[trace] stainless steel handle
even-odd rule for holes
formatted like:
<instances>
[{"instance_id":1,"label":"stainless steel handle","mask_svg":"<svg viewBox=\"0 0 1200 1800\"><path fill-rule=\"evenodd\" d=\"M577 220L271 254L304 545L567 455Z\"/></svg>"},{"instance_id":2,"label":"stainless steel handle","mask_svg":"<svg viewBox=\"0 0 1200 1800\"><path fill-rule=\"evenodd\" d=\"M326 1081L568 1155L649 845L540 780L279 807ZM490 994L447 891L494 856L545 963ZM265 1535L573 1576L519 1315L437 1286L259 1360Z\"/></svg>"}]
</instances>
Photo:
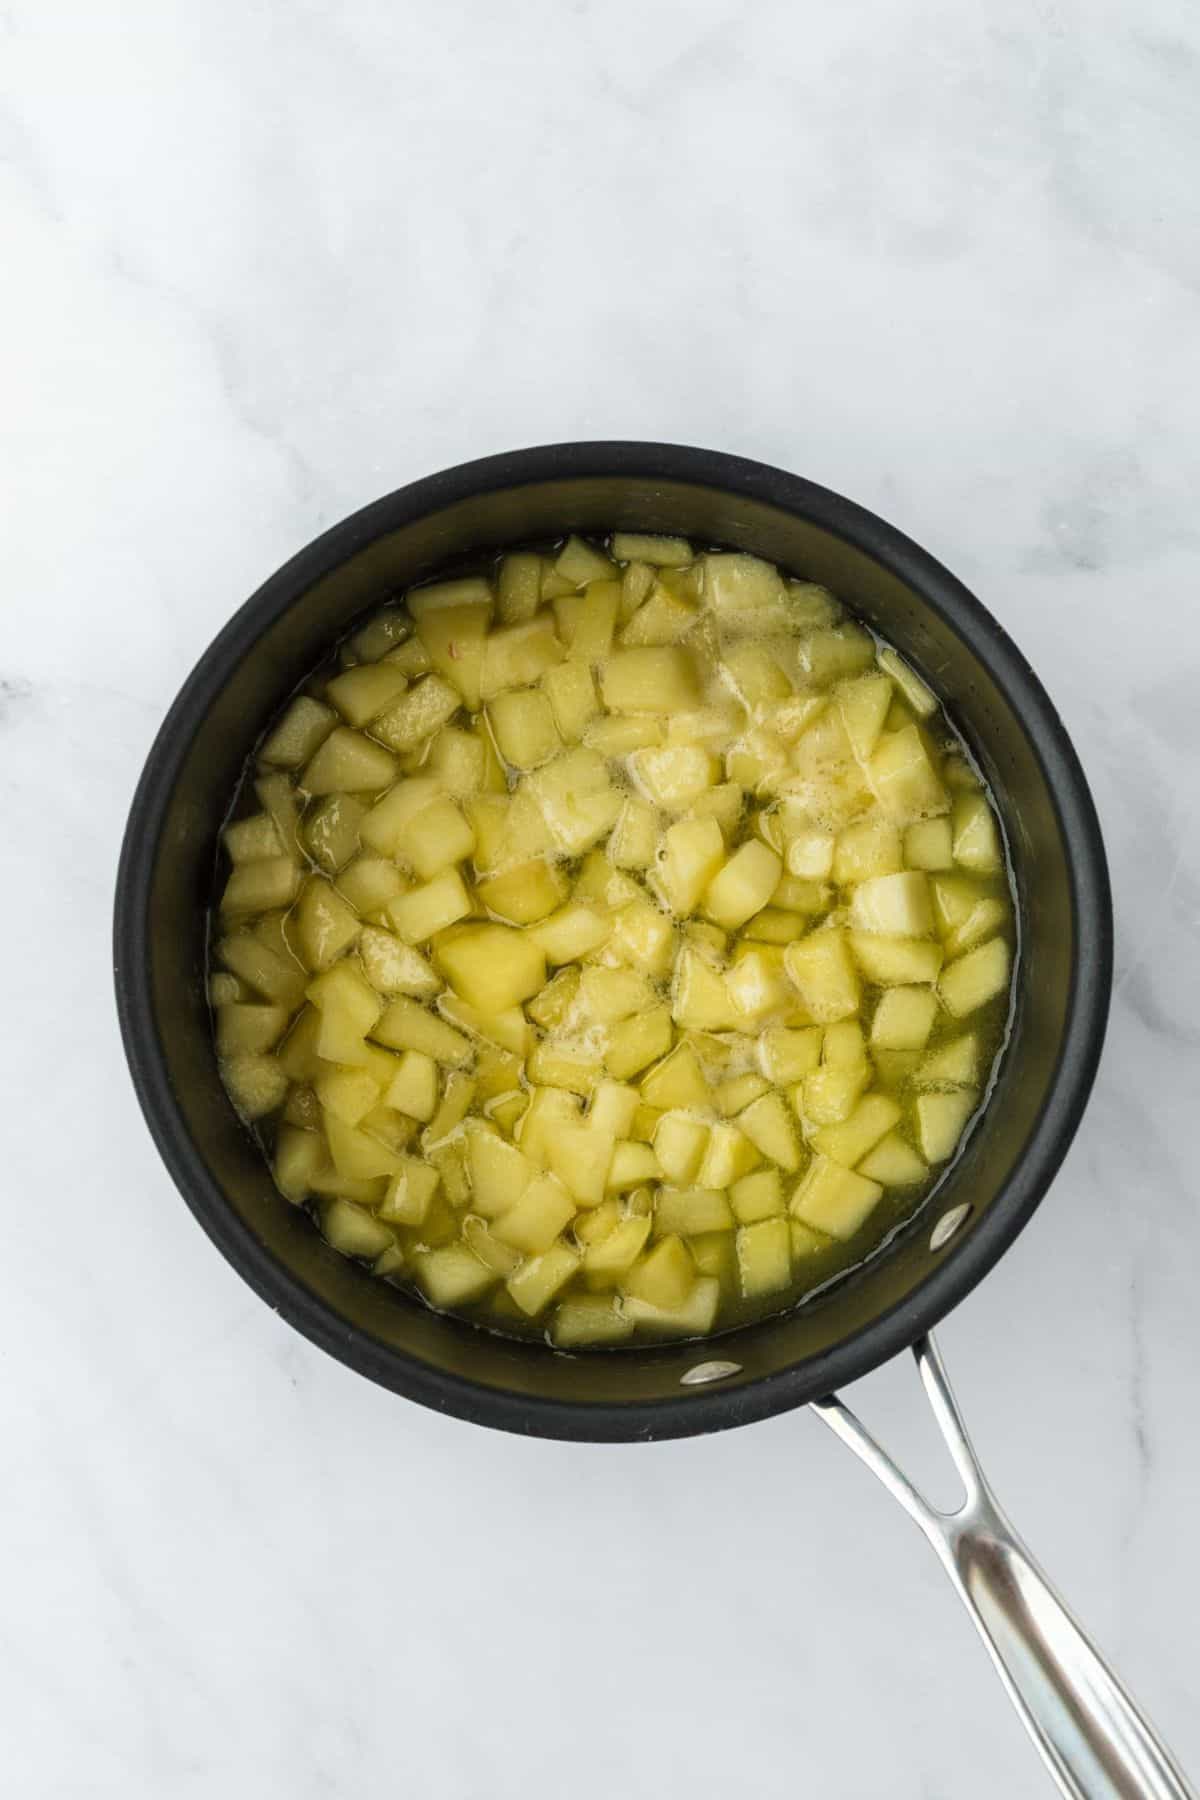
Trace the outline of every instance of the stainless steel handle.
<instances>
[{"instance_id":1,"label":"stainless steel handle","mask_svg":"<svg viewBox=\"0 0 1200 1800\"><path fill-rule=\"evenodd\" d=\"M1143 1713L1080 1629L1000 1509L972 1449L937 1347L930 1336L914 1346L914 1355L932 1409L966 1491L961 1508L948 1514L932 1508L856 1417L835 1395L813 1404L815 1411L872 1471L909 1514L932 1545L972 1617L1012 1701L1062 1793L1074 1800L1197 1800L1197 1795Z\"/></svg>"}]
</instances>

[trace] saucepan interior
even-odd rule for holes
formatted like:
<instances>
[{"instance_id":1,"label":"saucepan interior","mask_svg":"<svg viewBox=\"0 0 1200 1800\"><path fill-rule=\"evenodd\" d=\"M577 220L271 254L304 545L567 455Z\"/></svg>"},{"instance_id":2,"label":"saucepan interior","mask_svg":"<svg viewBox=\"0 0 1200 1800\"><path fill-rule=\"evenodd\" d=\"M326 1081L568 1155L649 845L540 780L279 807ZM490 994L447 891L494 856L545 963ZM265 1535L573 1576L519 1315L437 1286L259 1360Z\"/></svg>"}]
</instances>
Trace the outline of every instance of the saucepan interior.
<instances>
[{"instance_id":1,"label":"saucepan interior","mask_svg":"<svg viewBox=\"0 0 1200 1800\"><path fill-rule=\"evenodd\" d=\"M869 513L815 485L741 459L669 446L600 443L558 446L479 461L400 490L330 531L282 568L236 615L190 676L154 745L130 818L118 883L115 942L118 999L128 1056L146 1116L175 1182L206 1231L246 1280L296 1327L346 1363L401 1394L474 1421L527 1433L598 1440L669 1437L730 1426L800 1403L865 1373L929 1328L968 1292L1029 1218L1068 1146L1089 1090L1103 1034L1110 985L1111 913L1102 845L1086 784L1059 718L1029 666L988 613L933 558ZM351 621L390 593L485 548L615 527L685 534L699 543L749 549L831 588L898 646L934 684L988 776L1007 830L1019 896L1020 968L1011 1040L991 1102L961 1155L916 1220L866 1268L793 1312L698 1345L562 1355L437 1315L338 1256L277 1192L257 1149L234 1115L217 1075L205 998L205 910L211 896L219 828L244 759L269 716ZM683 1383L696 1364L719 1356L739 1370L707 1386ZM960 1227L936 1248L938 1222L968 1206Z\"/></svg>"}]
</instances>

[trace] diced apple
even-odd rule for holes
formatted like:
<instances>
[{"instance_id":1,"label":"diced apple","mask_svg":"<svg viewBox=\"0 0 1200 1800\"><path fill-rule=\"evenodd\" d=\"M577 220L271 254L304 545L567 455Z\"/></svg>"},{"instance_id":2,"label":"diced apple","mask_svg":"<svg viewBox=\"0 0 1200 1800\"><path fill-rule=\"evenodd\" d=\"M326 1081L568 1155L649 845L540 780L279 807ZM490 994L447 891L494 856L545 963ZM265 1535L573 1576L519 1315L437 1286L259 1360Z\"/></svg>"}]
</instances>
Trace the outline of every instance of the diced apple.
<instances>
[{"instance_id":1,"label":"diced apple","mask_svg":"<svg viewBox=\"0 0 1200 1800\"><path fill-rule=\"evenodd\" d=\"M918 1095L915 1105L916 1134L922 1155L931 1163L945 1161L954 1153L966 1125L977 1105L975 1090L959 1089L954 1091L930 1091Z\"/></svg>"},{"instance_id":2,"label":"diced apple","mask_svg":"<svg viewBox=\"0 0 1200 1800\"><path fill-rule=\"evenodd\" d=\"M953 865L951 820L941 817L922 820L908 826L904 833L903 846L904 861L909 867L932 872L949 870Z\"/></svg>"},{"instance_id":3,"label":"diced apple","mask_svg":"<svg viewBox=\"0 0 1200 1800\"><path fill-rule=\"evenodd\" d=\"M829 1236L845 1241L854 1237L876 1206L883 1193L882 1185L819 1155L814 1157L791 1201L791 1213L803 1223Z\"/></svg>"},{"instance_id":4,"label":"diced apple","mask_svg":"<svg viewBox=\"0 0 1200 1800\"><path fill-rule=\"evenodd\" d=\"M782 1087L790 1086L800 1081L819 1066L821 1051L821 1030L816 1026L796 1028L773 1026L761 1033L758 1039L758 1057L763 1074L769 1082Z\"/></svg>"},{"instance_id":5,"label":"diced apple","mask_svg":"<svg viewBox=\"0 0 1200 1800\"><path fill-rule=\"evenodd\" d=\"M465 1067L471 1060L471 1047L467 1038L414 999L403 996L391 999L372 1029L372 1035L380 1043L391 1049L419 1051L448 1067Z\"/></svg>"},{"instance_id":6,"label":"diced apple","mask_svg":"<svg viewBox=\"0 0 1200 1800\"><path fill-rule=\"evenodd\" d=\"M775 946L749 949L737 958L725 977L725 985L735 1011L743 1021L760 1020L768 1014L784 1008L790 1009L794 1001L794 995L785 975Z\"/></svg>"},{"instance_id":7,"label":"diced apple","mask_svg":"<svg viewBox=\"0 0 1200 1800\"><path fill-rule=\"evenodd\" d=\"M709 553L702 558L705 601L723 618L740 615L759 616L784 613L787 605L787 593L779 572L769 563L747 553Z\"/></svg>"},{"instance_id":8,"label":"diced apple","mask_svg":"<svg viewBox=\"0 0 1200 1800\"><path fill-rule=\"evenodd\" d=\"M316 1097L324 1109L345 1124L356 1126L380 1101L380 1089L370 1070L350 1065L332 1065L319 1074L315 1083Z\"/></svg>"},{"instance_id":9,"label":"diced apple","mask_svg":"<svg viewBox=\"0 0 1200 1800\"><path fill-rule=\"evenodd\" d=\"M883 648L878 653L879 666L895 683L907 703L919 717L930 717L937 709L938 702L930 690L905 661L892 648Z\"/></svg>"},{"instance_id":10,"label":"diced apple","mask_svg":"<svg viewBox=\"0 0 1200 1800\"><path fill-rule=\"evenodd\" d=\"M678 1308L686 1298L696 1278L695 1266L685 1245L680 1237L672 1235L664 1238L632 1267L624 1279L623 1288L626 1295L659 1307Z\"/></svg>"},{"instance_id":11,"label":"diced apple","mask_svg":"<svg viewBox=\"0 0 1200 1800\"><path fill-rule=\"evenodd\" d=\"M865 762L875 749L894 693L891 680L884 674L865 674L844 684L837 694L837 701L845 728L856 757Z\"/></svg>"},{"instance_id":12,"label":"diced apple","mask_svg":"<svg viewBox=\"0 0 1200 1800\"><path fill-rule=\"evenodd\" d=\"M419 617L416 634L426 650L432 668L457 691L468 708L475 711L480 706L481 678L491 612L490 592L476 600L470 598L465 584L454 584L462 598L459 602L424 607Z\"/></svg>"},{"instance_id":13,"label":"diced apple","mask_svg":"<svg viewBox=\"0 0 1200 1800\"><path fill-rule=\"evenodd\" d=\"M568 856L581 855L610 830L622 808L623 798L611 782L604 759L594 751L582 747L568 750L526 778L527 790L539 808L546 825L559 849Z\"/></svg>"},{"instance_id":14,"label":"diced apple","mask_svg":"<svg viewBox=\"0 0 1200 1800\"><path fill-rule=\"evenodd\" d=\"M700 1187L724 1190L743 1175L755 1167L761 1159L760 1149L738 1125L724 1121L712 1126L698 1176Z\"/></svg>"},{"instance_id":15,"label":"diced apple","mask_svg":"<svg viewBox=\"0 0 1200 1800\"><path fill-rule=\"evenodd\" d=\"M710 1104L709 1088L693 1049L688 1044L680 1044L641 1079L640 1088L643 1101L651 1107L661 1110L676 1108L704 1108Z\"/></svg>"},{"instance_id":16,"label":"diced apple","mask_svg":"<svg viewBox=\"0 0 1200 1800\"><path fill-rule=\"evenodd\" d=\"M671 1110L663 1113L656 1126L654 1138L654 1152L666 1180L678 1186L684 1186L696 1179L708 1141L709 1129L705 1123L684 1112Z\"/></svg>"},{"instance_id":17,"label":"diced apple","mask_svg":"<svg viewBox=\"0 0 1200 1800\"><path fill-rule=\"evenodd\" d=\"M607 660L601 672L601 693L605 705L610 712L665 714L695 706L699 697L694 664L687 652L678 646L624 648L616 651Z\"/></svg>"},{"instance_id":18,"label":"diced apple","mask_svg":"<svg viewBox=\"0 0 1200 1800\"><path fill-rule=\"evenodd\" d=\"M885 1187L915 1187L928 1179L929 1169L915 1150L897 1133L893 1131L884 1136L857 1167L861 1174Z\"/></svg>"},{"instance_id":19,"label":"diced apple","mask_svg":"<svg viewBox=\"0 0 1200 1800\"><path fill-rule=\"evenodd\" d=\"M307 997L319 1010L321 1017L316 1044L317 1054L326 1060L343 1063L361 1062L366 1034L374 1028L382 1010L382 1002L357 968L343 960L316 977L307 990Z\"/></svg>"},{"instance_id":20,"label":"diced apple","mask_svg":"<svg viewBox=\"0 0 1200 1800\"><path fill-rule=\"evenodd\" d=\"M522 771L529 771L550 760L560 748L560 740L552 706L546 694L535 689L505 691L488 704L487 715L496 745L505 761Z\"/></svg>"},{"instance_id":21,"label":"diced apple","mask_svg":"<svg viewBox=\"0 0 1200 1800\"><path fill-rule=\"evenodd\" d=\"M443 1092L435 1113L422 1134L422 1144L426 1149L443 1141L456 1129L466 1116L476 1096L477 1084L475 1078L460 1071L449 1071L446 1077Z\"/></svg>"},{"instance_id":22,"label":"diced apple","mask_svg":"<svg viewBox=\"0 0 1200 1800\"><path fill-rule=\"evenodd\" d=\"M752 1070L717 1082L712 1091L713 1102L722 1117L732 1118L768 1091L768 1085L762 1077Z\"/></svg>"},{"instance_id":23,"label":"diced apple","mask_svg":"<svg viewBox=\"0 0 1200 1800\"><path fill-rule=\"evenodd\" d=\"M566 1090L549 1087L534 1087L529 1105L520 1122L519 1140L523 1155L542 1169L549 1166L549 1146L562 1124L577 1121L580 1111L580 1101Z\"/></svg>"},{"instance_id":24,"label":"diced apple","mask_svg":"<svg viewBox=\"0 0 1200 1800\"><path fill-rule=\"evenodd\" d=\"M693 552L688 542L680 537L618 532L612 538L612 554L620 562L640 561L658 567L685 566L691 562Z\"/></svg>"},{"instance_id":25,"label":"diced apple","mask_svg":"<svg viewBox=\"0 0 1200 1800\"><path fill-rule=\"evenodd\" d=\"M885 936L853 930L849 935L849 942L856 962L868 981L883 986L922 984L936 980L944 958L943 947L928 940Z\"/></svg>"},{"instance_id":26,"label":"diced apple","mask_svg":"<svg viewBox=\"0 0 1200 1800\"><path fill-rule=\"evenodd\" d=\"M556 632L554 618L549 613L540 613L529 620L494 630L486 639L481 677L481 696L489 702L506 690L533 686L545 672L563 659L564 650Z\"/></svg>"},{"instance_id":27,"label":"diced apple","mask_svg":"<svg viewBox=\"0 0 1200 1800\"><path fill-rule=\"evenodd\" d=\"M624 1313L635 1325L661 1336L675 1336L683 1338L701 1338L712 1332L720 1300L721 1284L715 1277L700 1276L680 1306L671 1308L659 1306L638 1296L630 1295L624 1301Z\"/></svg>"},{"instance_id":28,"label":"diced apple","mask_svg":"<svg viewBox=\"0 0 1200 1800\"><path fill-rule=\"evenodd\" d=\"M740 1286L743 1297L750 1299L781 1290L791 1281L791 1247L788 1221L780 1216L741 1226L736 1234L736 1251Z\"/></svg>"},{"instance_id":29,"label":"diced apple","mask_svg":"<svg viewBox=\"0 0 1200 1800\"><path fill-rule=\"evenodd\" d=\"M567 890L567 883L562 871L542 858L535 858L487 878L479 883L477 891L482 904L501 919L516 925L528 925L544 919L563 903Z\"/></svg>"},{"instance_id":30,"label":"diced apple","mask_svg":"<svg viewBox=\"0 0 1200 1800\"><path fill-rule=\"evenodd\" d=\"M454 1308L479 1299L496 1283L497 1273L483 1264L466 1243L452 1243L417 1254L413 1260L417 1280L430 1303L437 1308Z\"/></svg>"},{"instance_id":31,"label":"diced apple","mask_svg":"<svg viewBox=\"0 0 1200 1800\"><path fill-rule=\"evenodd\" d=\"M953 804L953 859L960 865L980 874L994 874L1000 871L1002 864L1001 845L995 817L984 794L978 791L958 794Z\"/></svg>"},{"instance_id":32,"label":"diced apple","mask_svg":"<svg viewBox=\"0 0 1200 1800\"><path fill-rule=\"evenodd\" d=\"M324 1202L320 1212L321 1230L331 1246L345 1256L373 1259L394 1245L393 1232L365 1209L346 1199L335 1198Z\"/></svg>"},{"instance_id":33,"label":"diced apple","mask_svg":"<svg viewBox=\"0 0 1200 1800\"><path fill-rule=\"evenodd\" d=\"M870 1082L870 1069L865 1063L857 1067L825 1066L805 1076L797 1090L799 1097L797 1106L807 1125L820 1127L834 1125L847 1118Z\"/></svg>"},{"instance_id":34,"label":"diced apple","mask_svg":"<svg viewBox=\"0 0 1200 1800\"><path fill-rule=\"evenodd\" d=\"M393 858L401 854L409 824L441 793L438 781L430 776L421 776L399 782L373 806L360 823L359 834L362 842L381 856Z\"/></svg>"},{"instance_id":35,"label":"diced apple","mask_svg":"<svg viewBox=\"0 0 1200 1800\"><path fill-rule=\"evenodd\" d=\"M337 715L326 705L309 696L299 696L290 705L263 743L259 752L259 761L279 767L297 770L310 760L319 746L337 724Z\"/></svg>"},{"instance_id":36,"label":"diced apple","mask_svg":"<svg viewBox=\"0 0 1200 1800\"><path fill-rule=\"evenodd\" d=\"M664 1172L653 1149L649 1145L632 1141L622 1141L615 1146L608 1172L607 1185L610 1190L623 1192L661 1180Z\"/></svg>"},{"instance_id":37,"label":"diced apple","mask_svg":"<svg viewBox=\"0 0 1200 1800\"><path fill-rule=\"evenodd\" d=\"M522 622L532 617L540 603L540 590L542 575L542 558L535 552L514 552L502 557L497 576L497 608L500 621L506 625Z\"/></svg>"},{"instance_id":38,"label":"diced apple","mask_svg":"<svg viewBox=\"0 0 1200 1800\"><path fill-rule=\"evenodd\" d=\"M335 705L348 725L361 730L407 689L407 676L393 664L385 662L360 664L345 671L330 681L326 689L327 698Z\"/></svg>"},{"instance_id":39,"label":"diced apple","mask_svg":"<svg viewBox=\"0 0 1200 1800\"><path fill-rule=\"evenodd\" d=\"M461 693L436 673L430 673L418 681L373 721L372 732L394 751L404 753L415 749L451 718L462 703Z\"/></svg>"},{"instance_id":40,"label":"diced apple","mask_svg":"<svg viewBox=\"0 0 1200 1800\"><path fill-rule=\"evenodd\" d=\"M939 986L939 993L943 1004L953 1017L963 1018L1006 990L1009 981L1011 962L1009 947L1003 938L996 937L959 957L942 971Z\"/></svg>"},{"instance_id":41,"label":"diced apple","mask_svg":"<svg viewBox=\"0 0 1200 1800\"><path fill-rule=\"evenodd\" d=\"M225 1059L221 1064L221 1075L230 1097L241 1114L250 1121L266 1115L280 1107L286 1096L288 1079L277 1057L267 1053L244 1053Z\"/></svg>"},{"instance_id":42,"label":"diced apple","mask_svg":"<svg viewBox=\"0 0 1200 1800\"><path fill-rule=\"evenodd\" d=\"M713 818L678 821L667 830L657 869L657 878L667 905L680 918L695 910L703 893L725 862L725 843L720 827Z\"/></svg>"},{"instance_id":43,"label":"diced apple","mask_svg":"<svg viewBox=\"0 0 1200 1800\"><path fill-rule=\"evenodd\" d=\"M388 904L387 913L389 920L400 937L410 944L422 943L471 914L472 902L457 868L449 868L431 880L397 897Z\"/></svg>"},{"instance_id":44,"label":"diced apple","mask_svg":"<svg viewBox=\"0 0 1200 1800\"><path fill-rule=\"evenodd\" d=\"M535 1317L542 1312L560 1289L579 1270L580 1255L566 1244L555 1244L543 1254L527 1259L507 1281L508 1293L526 1316Z\"/></svg>"},{"instance_id":45,"label":"diced apple","mask_svg":"<svg viewBox=\"0 0 1200 1800\"><path fill-rule=\"evenodd\" d=\"M576 1213L576 1203L563 1182L551 1172L535 1176L515 1203L494 1222L494 1233L500 1240L527 1255L538 1255L548 1250Z\"/></svg>"},{"instance_id":46,"label":"diced apple","mask_svg":"<svg viewBox=\"0 0 1200 1800\"><path fill-rule=\"evenodd\" d=\"M897 824L903 827L924 818L945 813L949 810L949 798L931 762L917 727L911 725L883 735L869 763L870 779L881 803Z\"/></svg>"},{"instance_id":47,"label":"diced apple","mask_svg":"<svg viewBox=\"0 0 1200 1800\"><path fill-rule=\"evenodd\" d=\"M577 961L597 949L607 941L612 929L611 917L602 909L574 903L570 903L543 920L527 928L525 935L528 941L537 946L545 962L554 965Z\"/></svg>"},{"instance_id":48,"label":"diced apple","mask_svg":"<svg viewBox=\"0 0 1200 1800\"><path fill-rule=\"evenodd\" d=\"M860 1006L861 992L858 975L850 956L845 932L837 927L812 932L799 941L788 944L785 953L785 968L809 1015L817 1022L827 1023L856 1014Z\"/></svg>"},{"instance_id":49,"label":"diced apple","mask_svg":"<svg viewBox=\"0 0 1200 1800\"><path fill-rule=\"evenodd\" d=\"M940 1046L929 1054L920 1064L915 1079L924 1085L975 1086L978 1079L979 1045L974 1033L968 1033Z\"/></svg>"},{"instance_id":50,"label":"diced apple","mask_svg":"<svg viewBox=\"0 0 1200 1800\"><path fill-rule=\"evenodd\" d=\"M542 686L551 707L558 732L567 743L576 742L581 739L587 726L597 713L599 702L589 663L576 655L546 671L542 679Z\"/></svg>"},{"instance_id":51,"label":"diced apple","mask_svg":"<svg viewBox=\"0 0 1200 1800\"><path fill-rule=\"evenodd\" d=\"M251 915L290 905L300 885L300 871L289 856L274 856L236 864L229 877L221 898L220 911L227 916Z\"/></svg>"},{"instance_id":52,"label":"diced apple","mask_svg":"<svg viewBox=\"0 0 1200 1800\"><path fill-rule=\"evenodd\" d=\"M899 1105L887 1095L871 1093L864 1096L846 1119L839 1123L822 1127L813 1133L812 1144L821 1155L836 1163L852 1168L892 1129L902 1115Z\"/></svg>"},{"instance_id":53,"label":"diced apple","mask_svg":"<svg viewBox=\"0 0 1200 1800\"><path fill-rule=\"evenodd\" d=\"M927 1042L937 1013L937 999L930 988L897 986L886 990L880 998L871 1024L871 1044L873 1049L898 1050L922 1050Z\"/></svg>"},{"instance_id":54,"label":"diced apple","mask_svg":"<svg viewBox=\"0 0 1200 1800\"><path fill-rule=\"evenodd\" d=\"M610 1033L604 1063L610 1075L619 1080L627 1080L667 1053L671 1048L673 1036L671 1011L665 1007L656 1007L638 1016L627 1019L614 1026Z\"/></svg>"},{"instance_id":55,"label":"diced apple","mask_svg":"<svg viewBox=\"0 0 1200 1800\"><path fill-rule=\"evenodd\" d=\"M532 1021L547 1031L553 1031L564 1025L571 1013L580 986L580 971L572 966L560 970L552 980L527 1002L525 1010Z\"/></svg>"},{"instance_id":56,"label":"diced apple","mask_svg":"<svg viewBox=\"0 0 1200 1800\"><path fill-rule=\"evenodd\" d=\"M782 1179L778 1168L758 1169L740 1178L730 1188L729 1199L738 1224L747 1225L783 1214L784 1208Z\"/></svg>"},{"instance_id":57,"label":"diced apple","mask_svg":"<svg viewBox=\"0 0 1200 1800\"><path fill-rule=\"evenodd\" d=\"M793 1124L782 1096L777 1092L770 1092L756 1099L737 1115L737 1125L754 1146L765 1156L785 1170L793 1171L799 1167L799 1156Z\"/></svg>"},{"instance_id":58,"label":"diced apple","mask_svg":"<svg viewBox=\"0 0 1200 1800\"><path fill-rule=\"evenodd\" d=\"M707 916L726 929L737 929L768 903L780 877L782 866L779 856L760 841L751 839L738 848L708 884L703 894L703 906Z\"/></svg>"},{"instance_id":59,"label":"diced apple","mask_svg":"<svg viewBox=\"0 0 1200 1800\"><path fill-rule=\"evenodd\" d=\"M407 1051L402 1056L395 1074L385 1096L387 1105L421 1122L431 1121L437 1109L439 1094L438 1064L425 1052Z\"/></svg>"},{"instance_id":60,"label":"diced apple","mask_svg":"<svg viewBox=\"0 0 1200 1800\"><path fill-rule=\"evenodd\" d=\"M358 953L368 980L379 993L387 995L405 994L420 998L428 998L440 991L441 983L431 966L419 952L388 931L368 925L361 930L358 940Z\"/></svg>"},{"instance_id":61,"label":"diced apple","mask_svg":"<svg viewBox=\"0 0 1200 1800\"><path fill-rule=\"evenodd\" d=\"M557 1349L570 1350L590 1345L622 1342L633 1334L634 1322L625 1315L619 1296L599 1294L570 1295L556 1306L550 1329L551 1340Z\"/></svg>"},{"instance_id":62,"label":"diced apple","mask_svg":"<svg viewBox=\"0 0 1200 1800\"><path fill-rule=\"evenodd\" d=\"M608 1178L614 1152L614 1135L589 1122L563 1122L547 1139L547 1151L550 1168L580 1206L593 1207L602 1202L609 1184Z\"/></svg>"},{"instance_id":63,"label":"diced apple","mask_svg":"<svg viewBox=\"0 0 1200 1800\"><path fill-rule=\"evenodd\" d=\"M512 1208L533 1179L534 1166L524 1154L490 1129L477 1125L469 1128L466 1134L467 1167L471 1186L471 1202L474 1210L487 1219L495 1219Z\"/></svg>"},{"instance_id":64,"label":"diced apple","mask_svg":"<svg viewBox=\"0 0 1200 1800\"><path fill-rule=\"evenodd\" d=\"M380 1217L394 1223L410 1226L420 1226L424 1221L439 1184L439 1179L436 1169L426 1162L402 1155L400 1167L390 1178L385 1198L378 1209Z\"/></svg>"},{"instance_id":65,"label":"diced apple","mask_svg":"<svg viewBox=\"0 0 1200 1800\"><path fill-rule=\"evenodd\" d=\"M921 872L904 872L876 877L863 881L855 890L850 907L849 919L852 929L890 936L915 938L932 934L933 920L927 877Z\"/></svg>"},{"instance_id":66,"label":"diced apple","mask_svg":"<svg viewBox=\"0 0 1200 1800\"><path fill-rule=\"evenodd\" d=\"M716 969L702 952L689 944L684 944L676 960L675 979L671 1013L677 1025L690 1031L713 1031L735 1028L739 1018L721 972Z\"/></svg>"}]
</instances>

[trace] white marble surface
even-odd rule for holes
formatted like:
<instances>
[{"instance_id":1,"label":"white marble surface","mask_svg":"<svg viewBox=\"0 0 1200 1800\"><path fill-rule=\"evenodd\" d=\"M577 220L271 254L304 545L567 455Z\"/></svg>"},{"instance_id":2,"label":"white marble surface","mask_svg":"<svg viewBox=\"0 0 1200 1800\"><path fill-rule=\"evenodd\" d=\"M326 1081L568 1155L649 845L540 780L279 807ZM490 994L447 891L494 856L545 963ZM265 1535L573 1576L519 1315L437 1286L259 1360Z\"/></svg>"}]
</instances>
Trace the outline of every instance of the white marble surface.
<instances>
[{"instance_id":1,"label":"white marble surface","mask_svg":"<svg viewBox=\"0 0 1200 1800\"><path fill-rule=\"evenodd\" d=\"M480 452L565 437L642 435L731 448L808 473L890 515L973 584L1045 675L1093 778L1115 868L1119 975L1110 1035L1092 1107L1048 1205L942 1337L981 1449L1018 1522L1195 1772L1200 1770L1195 1614L1200 1603L1196 1119L1200 1002L1198 510L1200 18L1184 0L867 0L834 8L763 4L320 0L8 0L0 9L0 217L4 220L0 776L5 822L0 1090L8 1215L0 1290L1 1759L6 1791L26 1797L516 1800L531 1793L989 1800L1050 1791L933 1559L882 1493L810 1416L790 1416L716 1440L614 1450L516 1441L435 1417L369 1386L289 1332L224 1266L175 1197L137 1114L117 1040L107 964L111 881L124 812L150 737L183 676L237 601L316 530L390 486ZM917 1431L911 1370L866 1383L868 1414L900 1443Z\"/></svg>"}]
</instances>

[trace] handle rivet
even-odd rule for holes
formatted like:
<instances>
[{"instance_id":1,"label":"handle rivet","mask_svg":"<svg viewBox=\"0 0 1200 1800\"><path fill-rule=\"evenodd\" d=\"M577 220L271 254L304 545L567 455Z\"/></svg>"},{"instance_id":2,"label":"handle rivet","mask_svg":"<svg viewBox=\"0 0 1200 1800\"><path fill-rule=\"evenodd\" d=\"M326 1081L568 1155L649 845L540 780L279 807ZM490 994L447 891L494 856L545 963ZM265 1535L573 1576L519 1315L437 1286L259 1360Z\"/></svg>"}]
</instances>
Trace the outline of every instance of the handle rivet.
<instances>
[{"instance_id":1,"label":"handle rivet","mask_svg":"<svg viewBox=\"0 0 1200 1800\"><path fill-rule=\"evenodd\" d=\"M971 1211L970 1203L963 1203L950 1209L936 1223L930 1236L930 1249L936 1251L943 1247L958 1230Z\"/></svg>"},{"instance_id":2,"label":"handle rivet","mask_svg":"<svg viewBox=\"0 0 1200 1800\"><path fill-rule=\"evenodd\" d=\"M680 1385L701 1385L723 1379L741 1372L743 1365L733 1361L711 1360L695 1365L680 1377Z\"/></svg>"}]
</instances>

